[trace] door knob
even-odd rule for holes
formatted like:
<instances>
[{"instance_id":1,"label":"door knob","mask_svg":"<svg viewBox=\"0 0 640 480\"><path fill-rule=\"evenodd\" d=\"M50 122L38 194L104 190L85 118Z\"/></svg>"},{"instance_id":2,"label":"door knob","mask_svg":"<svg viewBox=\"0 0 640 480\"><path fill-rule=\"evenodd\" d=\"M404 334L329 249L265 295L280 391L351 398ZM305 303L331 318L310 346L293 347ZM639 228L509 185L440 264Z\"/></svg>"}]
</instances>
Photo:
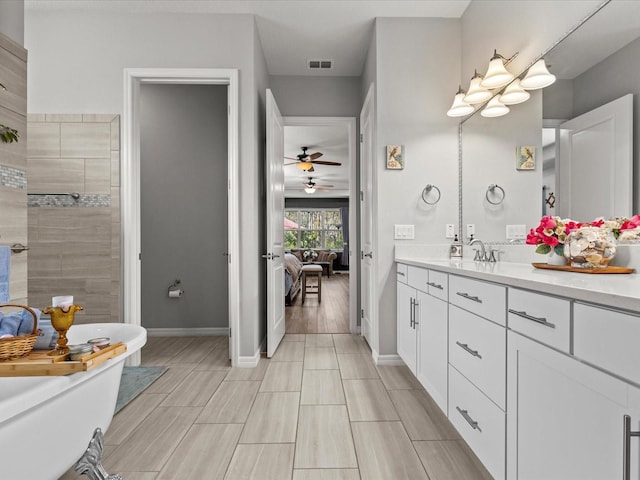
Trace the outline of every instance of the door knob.
<instances>
[{"instance_id":1,"label":"door knob","mask_svg":"<svg viewBox=\"0 0 640 480\"><path fill-rule=\"evenodd\" d=\"M372 252L367 253L361 252L361 259L364 259L364 257L372 258Z\"/></svg>"}]
</instances>

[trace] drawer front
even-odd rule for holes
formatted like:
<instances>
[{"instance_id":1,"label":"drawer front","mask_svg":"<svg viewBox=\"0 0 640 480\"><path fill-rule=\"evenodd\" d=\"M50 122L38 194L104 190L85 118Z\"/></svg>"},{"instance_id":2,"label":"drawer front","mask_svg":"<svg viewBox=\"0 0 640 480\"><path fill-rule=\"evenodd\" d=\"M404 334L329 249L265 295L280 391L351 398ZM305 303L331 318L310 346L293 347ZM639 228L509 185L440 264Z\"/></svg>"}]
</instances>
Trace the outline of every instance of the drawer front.
<instances>
[{"instance_id":1,"label":"drawer front","mask_svg":"<svg viewBox=\"0 0 640 480\"><path fill-rule=\"evenodd\" d=\"M538 294L517 289L509 288L508 292L508 328L570 354L570 301L545 295Z\"/></svg>"},{"instance_id":2,"label":"drawer front","mask_svg":"<svg viewBox=\"0 0 640 480\"><path fill-rule=\"evenodd\" d=\"M493 477L497 480L505 479L505 466L506 444L505 438L506 418L504 413L455 369L450 365L449 370L449 419Z\"/></svg>"},{"instance_id":3,"label":"drawer front","mask_svg":"<svg viewBox=\"0 0 640 480\"><path fill-rule=\"evenodd\" d=\"M454 306L449 306L449 362L467 378L504 410L506 401L506 329L502 327Z\"/></svg>"},{"instance_id":4,"label":"drawer front","mask_svg":"<svg viewBox=\"0 0 640 480\"><path fill-rule=\"evenodd\" d=\"M640 385L640 350L638 346L640 337L640 316L578 303L574 303L574 355L579 358L598 366L612 373Z\"/></svg>"},{"instance_id":5,"label":"drawer front","mask_svg":"<svg viewBox=\"0 0 640 480\"><path fill-rule=\"evenodd\" d=\"M506 288L502 286L458 276L454 275L449 275L449 302L462 308L488 319L506 327Z\"/></svg>"},{"instance_id":6,"label":"drawer front","mask_svg":"<svg viewBox=\"0 0 640 480\"><path fill-rule=\"evenodd\" d=\"M433 296L442 300L448 301L448 274L436 271L429 270L428 285L428 293Z\"/></svg>"},{"instance_id":7,"label":"drawer front","mask_svg":"<svg viewBox=\"0 0 640 480\"><path fill-rule=\"evenodd\" d=\"M408 279L407 283L414 288L421 291L427 293L428 287L427 283L428 281L428 270L424 268L413 266L408 266Z\"/></svg>"},{"instance_id":8,"label":"drawer front","mask_svg":"<svg viewBox=\"0 0 640 480\"><path fill-rule=\"evenodd\" d=\"M408 266L407 265L398 263L397 266L397 281L406 284L408 280L407 277Z\"/></svg>"}]
</instances>

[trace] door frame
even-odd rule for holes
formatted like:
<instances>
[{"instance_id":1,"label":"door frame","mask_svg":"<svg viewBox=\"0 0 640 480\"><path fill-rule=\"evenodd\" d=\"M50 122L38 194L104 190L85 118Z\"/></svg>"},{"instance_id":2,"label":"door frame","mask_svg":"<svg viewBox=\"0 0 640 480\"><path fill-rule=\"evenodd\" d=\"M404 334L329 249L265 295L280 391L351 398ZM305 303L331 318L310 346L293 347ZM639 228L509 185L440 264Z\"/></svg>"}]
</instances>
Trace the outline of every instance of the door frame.
<instances>
[{"instance_id":1,"label":"door frame","mask_svg":"<svg viewBox=\"0 0 640 480\"><path fill-rule=\"evenodd\" d=\"M239 350L239 277L239 180L238 176L239 128L238 116L239 98L238 69L162 68L125 68L124 73L124 102L122 132L121 195L121 247L123 267L122 281L123 319L125 324L141 325L141 280L140 179L140 84L198 84L227 85L228 117L228 255L229 313L230 355L232 366L238 366ZM139 350L127 360L129 365L139 365L141 357Z\"/></svg>"},{"instance_id":2,"label":"door frame","mask_svg":"<svg viewBox=\"0 0 640 480\"><path fill-rule=\"evenodd\" d=\"M359 188L356 146L356 117L334 117L330 116L324 117L302 116L283 116L284 127L291 126L343 126L347 129L349 160L349 232L350 236L349 247L349 327L351 333L359 333L359 328L357 324L359 299L358 291L359 275L357 257L359 250L360 231L357 218L359 205L358 194Z\"/></svg>"}]
</instances>

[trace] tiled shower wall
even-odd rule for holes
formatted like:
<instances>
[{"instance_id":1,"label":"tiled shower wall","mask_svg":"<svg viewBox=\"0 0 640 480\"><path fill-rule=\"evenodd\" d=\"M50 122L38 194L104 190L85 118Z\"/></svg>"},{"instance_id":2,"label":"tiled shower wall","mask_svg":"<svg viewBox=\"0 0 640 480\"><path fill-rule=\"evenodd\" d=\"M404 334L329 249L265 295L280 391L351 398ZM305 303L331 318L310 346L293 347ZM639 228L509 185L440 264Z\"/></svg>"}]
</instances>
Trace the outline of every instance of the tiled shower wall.
<instances>
[{"instance_id":1,"label":"tiled shower wall","mask_svg":"<svg viewBox=\"0 0 640 480\"><path fill-rule=\"evenodd\" d=\"M29 195L28 222L29 255L28 276L29 305L40 307L50 305L52 295L73 295L75 303L85 307L76 317L76 323L119 322L121 309L120 280L120 217L119 200L120 128L119 115L91 114L29 114L27 118L28 126L28 189ZM66 193L80 193L77 201Z\"/></svg>"}]
</instances>

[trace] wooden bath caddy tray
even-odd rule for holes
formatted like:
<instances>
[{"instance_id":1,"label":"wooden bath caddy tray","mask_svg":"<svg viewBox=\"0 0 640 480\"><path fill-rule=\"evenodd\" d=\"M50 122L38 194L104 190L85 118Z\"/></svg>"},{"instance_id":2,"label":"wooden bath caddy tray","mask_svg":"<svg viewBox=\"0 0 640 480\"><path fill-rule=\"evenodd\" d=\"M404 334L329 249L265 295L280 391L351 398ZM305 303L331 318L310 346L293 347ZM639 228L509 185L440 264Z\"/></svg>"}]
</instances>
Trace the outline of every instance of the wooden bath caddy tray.
<instances>
[{"instance_id":1,"label":"wooden bath caddy tray","mask_svg":"<svg viewBox=\"0 0 640 480\"><path fill-rule=\"evenodd\" d=\"M0 362L0 377L39 376L58 376L87 371L127 351L127 346L120 341L97 352L88 354L80 360L75 361L67 360L68 356L49 356L47 350L37 350L22 358Z\"/></svg>"},{"instance_id":2,"label":"wooden bath caddy tray","mask_svg":"<svg viewBox=\"0 0 640 480\"><path fill-rule=\"evenodd\" d=\"M531 263L535 268L582 273L597 274L626 274L633 273L636 269L626 267L610 266L598 268L584 268L560 265L552 265L545 263Z\"/></svg>"}]
</instances>

